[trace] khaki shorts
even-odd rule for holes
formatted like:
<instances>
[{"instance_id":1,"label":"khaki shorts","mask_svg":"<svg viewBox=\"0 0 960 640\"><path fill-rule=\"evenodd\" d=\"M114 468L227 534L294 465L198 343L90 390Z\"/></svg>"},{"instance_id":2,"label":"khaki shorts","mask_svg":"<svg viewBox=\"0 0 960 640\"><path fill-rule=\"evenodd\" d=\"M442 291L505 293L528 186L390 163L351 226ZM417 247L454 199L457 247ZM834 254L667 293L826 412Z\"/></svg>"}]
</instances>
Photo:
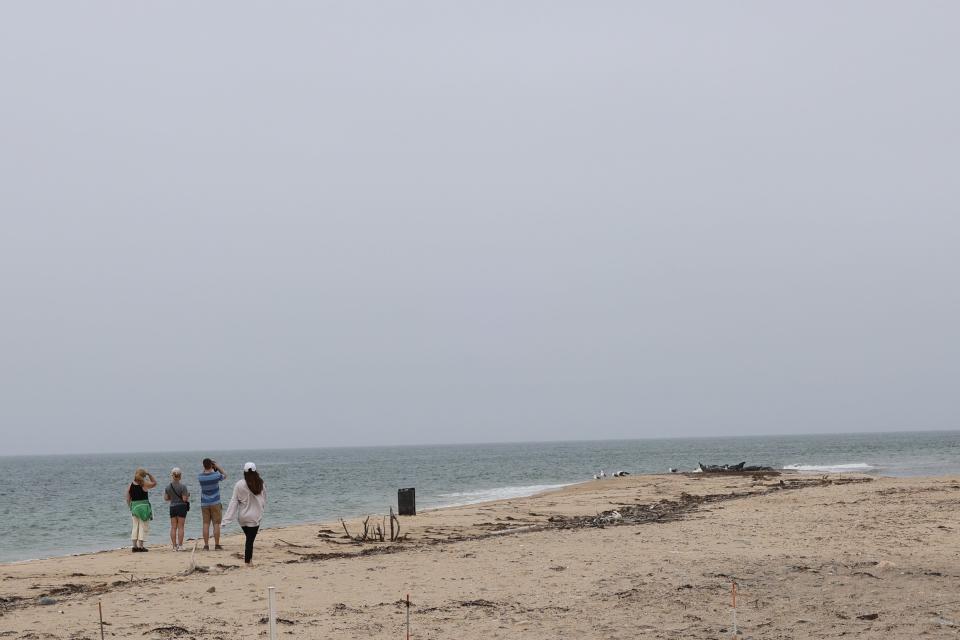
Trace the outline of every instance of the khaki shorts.
<instances>
[{"instance_id":1,"label":"khaki shorts","mask_svg":"<svg viewBox=\"0 0 960 640\"><path fill-rule=\"evenodd\" d=\"M220 525L222 518L222 504L213 504L215 505L201 506L203 526L207 526L211 521L215 524Z\"/></svg>"}]
</instances>

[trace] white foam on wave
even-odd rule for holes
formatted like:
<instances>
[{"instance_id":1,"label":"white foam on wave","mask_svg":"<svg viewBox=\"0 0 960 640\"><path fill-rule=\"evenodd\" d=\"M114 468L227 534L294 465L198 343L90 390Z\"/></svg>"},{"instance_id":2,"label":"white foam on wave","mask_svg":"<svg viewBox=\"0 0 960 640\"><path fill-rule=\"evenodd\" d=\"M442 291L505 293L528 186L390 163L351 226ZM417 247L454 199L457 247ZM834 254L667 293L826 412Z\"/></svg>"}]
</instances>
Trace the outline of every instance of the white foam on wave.
<instances>
[{"instance_id":1,"label":"white foam on wave","mask_svg":"<svg viewBox=\"0 0 960 640\"><path fill-rule=\"evenodd\" d=\"M792 470L800 472L833 473L868 472L876 467L867 463L849 463L847 464L819 465L792 464L783 466L783 470Z\"/></svg>"},{"instance_id":2,"label":"white foam on wave","mask_svg":"<svg viewBox=\"0 0 960 640\"><path fill-rule=\"evenodd\" d=\"M511 486L471 491L437 494L439 506L444 507L467 505L491 501L531 496L547 491L563 488L576 483L568 483L564 484L542 485Z\"/></svg>"}]
</instances>

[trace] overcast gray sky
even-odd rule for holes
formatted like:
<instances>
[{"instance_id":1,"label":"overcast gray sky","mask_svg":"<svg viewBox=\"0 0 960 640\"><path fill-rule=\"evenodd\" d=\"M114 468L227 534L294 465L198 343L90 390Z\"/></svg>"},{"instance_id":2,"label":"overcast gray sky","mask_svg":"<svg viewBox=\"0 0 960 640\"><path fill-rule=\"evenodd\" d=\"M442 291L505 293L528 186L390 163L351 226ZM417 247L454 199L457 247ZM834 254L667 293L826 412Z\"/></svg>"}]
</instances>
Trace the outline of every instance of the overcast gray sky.
<instances>
[{"instance_id":1,"label":"overcast gray sky","mask_svg":"<svg viewBox=\"0 0 960 640\"><path fill-rule=\"evenodd\" d=\"M0 424L3 453L241 448L958 428L960 224L960 4L953 2L484 2L308 2L250 3L7 2L0 5Z\"/></svg>"}]
</instances>

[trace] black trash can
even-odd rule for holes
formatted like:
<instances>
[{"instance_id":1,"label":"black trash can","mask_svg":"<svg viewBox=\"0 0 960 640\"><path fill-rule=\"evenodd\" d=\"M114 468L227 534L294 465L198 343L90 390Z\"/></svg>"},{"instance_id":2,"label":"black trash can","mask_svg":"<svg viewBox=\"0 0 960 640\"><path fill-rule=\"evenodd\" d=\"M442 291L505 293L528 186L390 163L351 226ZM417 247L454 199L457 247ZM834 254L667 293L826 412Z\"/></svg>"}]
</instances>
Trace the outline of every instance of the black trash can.
<instances>
[{"instance_id":1,"label":"black trash can","mask_svg":"<svg viewBox=\"0 0 960 640\"><path fill-rule=\"evenodd\" d=\"M415 488L403 488L398 490L398 515L416 515Z\"/></svg>"}]
</instances>

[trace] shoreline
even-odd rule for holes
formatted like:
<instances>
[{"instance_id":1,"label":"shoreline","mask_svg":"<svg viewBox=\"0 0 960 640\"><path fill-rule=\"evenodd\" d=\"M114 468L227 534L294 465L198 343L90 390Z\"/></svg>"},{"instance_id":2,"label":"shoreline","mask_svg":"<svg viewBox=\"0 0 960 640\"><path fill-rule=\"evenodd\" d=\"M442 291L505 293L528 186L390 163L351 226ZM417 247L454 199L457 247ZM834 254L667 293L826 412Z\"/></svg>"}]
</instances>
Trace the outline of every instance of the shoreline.
<instances>
[{"instance_id":1,"label":"shoreline","mask_svg":"<svg viewBox=\"0 0 960 640\"><path fill-rule=\"evenodd\" d=\"M549 485L547 489L508 497L448 504L434 507L418 508L418 514L432 513L455 509L498 504L507 501L526 498L533 498L576 487L591 486L599 482L622 481L628 478L640 479L645 478L690 476L695 477L738 477L743 474L731 473L701 473L694 471L672 473L640 473L621 478L608 477L602 480L593 479ZM6 566L73 558L79 558L126 551L130 546L125 544L115 547L50 555L41 557L6 561L0 561L0 569ZM893 476L873 475L868 471L856 470L827 472L785 468L772 472L778 474L816 477L825 475L838 477L860 475L877 478L899 478L903 476ZM329 527L339 525L339 520L319 520L280 524L273 526L264 527L261 531L279 531L304 527ZM160 516L152 521L161 525L152 524L151 537L161 536L161 541L147 541L148 547L167 547L165 532L168 519ZM349 522L369 515L383 516L378 512L365 512L344 516L343 519ZM948 473L940 476L906 476L910 478L935 480L949 478ZM185 546L196 541L203 538L185 538ZM225 531L222 536L241 535L237 533ZM538 487L545 485L530 485ZM269 510L265 516L269 517Z\"/></svg>"},{"instance_id":2,"label":"shoreline","mask_svg":"<svg viewBox=\"0 0 960 640\"><path fill-rule=\"evenodd\" d=\"M568 488L590 483L597 480L586 480L579 482L564 483L552 485L532 485L537 487L548 486L548 488L530 493L519 494L511 497L456 503L417 509L418 514L432 513L452 509L499 503L503 501L524 498L532 498ZM79 558L123 551L129 549L129 544L116 547L52 555L48 556L8 561L0 561L0 569L6 566L73 558ZM339 525L339 520L335 521L320 520L281 524L261 528L261 532L282 530L313 526L320 527ZM367 515L385 515L378 513L359 513L344 516L344 520L350 521L362 518ZM148 546L167 546L165 536L162 543L147 541ZM159 528L151 523L151 537L159 535ZM160 522L165 525L169 523L166 517L158 518L154 517L153 523ZM185 538L184 544L196 542L199 538ZM241 535L235 532L222 532L222 536ZM635 477L646 475L656 476L661 474L639 474ZM268 509L264 517L270 517Z\"/></svg>"},{"instance_id":3,"label":"shoreline","mask_svg":"<svg viewBox=\"0 0 960 640\"><path fill-rule=\"evenodd\" d=\"M436 512L451 509L498 503L507 500L536 497L567 488L596 481L589 480L585 481L552 485L547 489L527 494L522 494L511 497L460 503L417 509L417 514ZM85 557L108 553L119 552L129 549L129 545L86 551L9 561L0 561L0 570L5 566L61 559ZM273 531L310 526L324 527L339 524L339 521L305 521L307 522L288 523L265 527L261 528L260 532ZM343 517L348 521L364 517L366 515L384 515L379 513L353 514ZM199 538L184 538L184 544L195 542ZM153 542L151 546L165 546L166 542L160 543ZM153 522L161 521L166 524L166 518L155 518ZM151 524L151 537L157 533ZM221 535L240 535L235 532L231 533L227 532ZM265 516L270 515L268 510Z\"/></svg>"},{"instance_id":4,"label":"shoreline","mask_svg":"<svg viewBox=\"0 0 960 640\"><path fill-rule=\"evenodd\" d=\"M577 482L562 483L550 485L530 485L535 487L546 486L550 488L529 493L524 493L509 497L447 504L434 507L418 508L418 514L475 506L495 504L505 501L523 498L531 498L574 487L593 484L602 480L590 479ZM106 553L121 552L129 548L127 544L119 546L92 550L54 554L47 556L7 561L0 561L0 570L5 566L62 559L92 556ZM308 526L336 526L340 520L334 521L319 520L279 524L275 526L264 527L261 531L271 531ZM672 473L663 473L631 474L629 478L637 478L667 476L681 476L687 474L699 475L696 471ZM379 513L355 513L343 517L348 521L361 518L367 515L384 515ZM166 538L161 542L147 540L149 546L166 546ZM781 474L812 473L787 469L776 472ZM152 524L151 536L161 535L157 526ZM167 519L162 517L152 520L167 525ZM199 539L197 538L185 538L185 546ZM601 481L621 480L609 477ZM233 534L224 532L224 536ZM269 510L265 516L269 517ZM735 474L725 474L731 476Z\"/></svg>"}]
</instances>

